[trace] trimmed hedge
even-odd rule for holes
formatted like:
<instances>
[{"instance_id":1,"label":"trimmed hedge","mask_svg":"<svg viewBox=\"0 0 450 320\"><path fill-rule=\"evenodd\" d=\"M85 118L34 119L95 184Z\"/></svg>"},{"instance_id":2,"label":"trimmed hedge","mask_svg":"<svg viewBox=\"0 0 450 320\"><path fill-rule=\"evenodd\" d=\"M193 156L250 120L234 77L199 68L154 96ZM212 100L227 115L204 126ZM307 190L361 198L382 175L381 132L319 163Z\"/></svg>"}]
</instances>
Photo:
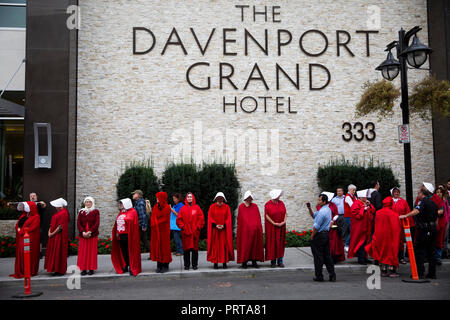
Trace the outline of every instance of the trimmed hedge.
<instances>
[{"instance_id":1,"label":"trimmed hedge","mask_svg":"<svg viewBox=\"0 0 450 320\"><path fill-rule=\"evenodd\" d=\"M162 190L169 194L169 202L172 202L172 194L179 192L185 197L187 192L192 192L196 198L196 202L200 207L204 213L205 217L205 227L202 229L200 239L206 239L207 235L207 219L209 207L213 202L214 197L219 190L224 193L227 199L227 203L231 208L233 228L235 224L235 212L238 206L238 198L240 185L237 178L235 166L231 164L221 164L215 163L198 166L192 163L173 164L168 165L163 173L162 182Z\"/></svg>"},{"instance_id":2,"label":"trimmed hedge","mask_svg":"<svg viewBox=\"0 0 450 320\"><path fill-rule=\"evenodd\" d=\"M3 208L0 208L0 220L18 220L20 216L22 213L14 209L7 207Z\"/></svg>"},{"instance_id":3,"label":"trimmed hedge","mask_svg":"<svg viewBox=\"0 0 450 320\"><path fill-rule=\"evenodd\" d=\"M349 184L354 184L360 190L372 188L370 184L371 180L379 181L380 185L380 192L383 198L390 195L390 189L396 186L399 186L399 182L394 175L392 169L382 162L375 166L372 158L367 165L364 163L360 163L357 159L351 162L343 158L339 160L332 160L326 165L320 166L317 173L318 181L318 185L321 191L336 192L336 188L340 187L344 188L344 192L347 192L347 188Z\"/></svg>"},{"instance_id":4,"label":"trimmed hedge","mask_svg":"<svg viewBox=\"0 0 450 320\"><path fill-rule=\"evenodd\" d=\"M159 192L159 184L150 161L143 161L141 162L134 162L127 164L123 173L120 177L116 186L118 200L126 198L132 198L131 192L137 189L143 190L144 198L149 199L153 207L156 202L156 193Z\"/></svg>"}]
</instances>

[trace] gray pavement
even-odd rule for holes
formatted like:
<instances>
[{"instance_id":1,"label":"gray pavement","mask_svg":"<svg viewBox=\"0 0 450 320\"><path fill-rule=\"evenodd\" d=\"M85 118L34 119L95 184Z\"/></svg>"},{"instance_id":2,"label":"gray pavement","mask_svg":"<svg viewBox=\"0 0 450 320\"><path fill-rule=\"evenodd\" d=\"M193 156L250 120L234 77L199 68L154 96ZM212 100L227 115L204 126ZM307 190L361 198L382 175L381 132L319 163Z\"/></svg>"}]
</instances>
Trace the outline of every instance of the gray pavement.
<instances>
[{"instance_id":1,"label":"gray pavement","mask_svg":"<svg viewBox=\"0 0 450 320\"><path fill-rule=\"evenodd\" d=\"M183 266L183 257L172 256L173 260L169 268L169 272L162 274L156 273L156 262L148 260L149 254L142 254L142 273L137 277L146 277L165 278L177 275L184 277L194 277L207 275L230 274L276 273L289 271L302 270L309 271L313 274L314 267L312 254L309 247L301 248L286 248L284 260L285 268L271 268L269 260L263 263L259 263L260 267L259 269L250 268L246 269L241 269L235 261L228 263L228 269L222 269L220 264L218 270L213 270L213 264L206 261L206 251L199 251L199 269L186 271ZM94 275L90 276L85 276L82 278L104 278L129 277L129 274L117 274L114 269L111 262L110 255L98 255L98 269ZM0 258L0 282L11 282L18 281L23 283L23 279L16 279L8 276L14 272L14 258ZM352 270L364 272L368 267L357 264L356 258L352 259L336 264L337 273L340 270ZM32 282L47 280L52 280L56 279L43 269L44 261L44 257L40 261L40 267L38 275L32 278ZM77 256L70 256L68 259L68 266L72 265L76 265ZM403 272L409 272L409 264L400 266ZM71 274L67 274L57 279L68 278ZM450 265L450 260L443 260L443 263ZM324 274L327 275L324 267Z\"/></svg>"}]
</instances>

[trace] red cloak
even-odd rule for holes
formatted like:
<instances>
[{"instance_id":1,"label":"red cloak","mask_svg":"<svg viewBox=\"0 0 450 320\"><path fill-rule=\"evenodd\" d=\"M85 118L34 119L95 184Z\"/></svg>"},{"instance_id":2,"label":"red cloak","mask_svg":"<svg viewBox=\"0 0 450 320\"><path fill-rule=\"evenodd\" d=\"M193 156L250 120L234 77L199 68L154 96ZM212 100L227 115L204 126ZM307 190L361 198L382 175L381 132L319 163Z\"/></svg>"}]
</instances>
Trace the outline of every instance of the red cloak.
<instances>
[{"instance_id":1,"label":"red cloak","mask_svg":"<svg viewBox=\"0 0 450 320\"><path fill-rule=\"evenodd\" d=\"M94 209L88 213L84 210L80 210L78 214L77 224L79 232L79 237L78 256L77 263L78 267L82 270L97 270L98 264L98 230L100 222L100 214L98 210ZM83 232L89 232L89 231L93 232L90 238L83 238Z\"/></svg>"},{"instance_id":2,"label":"red cloak","mask_svg":"<svg viewBox=\"0 0 450 320\"><path fill-rule=\"evenodd\" d=\"M205 224L204 214L200 207L196 203L194 195L192 194L193 201L191 206L187 201L187 196L185 200L185 205L181 208L177 217L176 222L177 226L181 229L181 235L183 247L183 250L190 250L192 249L198 251L200 232Z\"/></svg>"},{"instance_id":3,"label":"red cloak","mask_svg":"<svg viewBox=\"0 0 450 320\"><path fill-rule=\"evenodd\" d=\"M390 196L383 201L383 208L376 212L375 221L375 229L371 243L366 245L365 248L368 254L376 260L383 264L389 265L398 268L399 264L398 259L398 254L400 246L400 240L401 228L399 222L399 217L398 213L392 210L393 201Z\"/></svg>"},{"instance_id":4,"label":"red cloak","mask_svg":"<svg viewBox=\"0 0 450 320\"><path fill-rule=\"evenodd\" d=\"M167 202L167 192L159 192L155 194L159 202L153 207L151 218L151 243L150 256L151 260L163 263L170 263L172 260L170 238L170 220L171 210L169 205Z\"/></svg>"},{"instance_id":5,"label":"red cloak","mask_svg":"<svg viewBox=\"0 0 450 320\"><path fill-rule=\"evenodd\" d=\"M128 234L128 246L130 267L133 275L136 276L142 271L141 264L141 259L139 225L139 221L137 211L133 208L131 208L126 211L126 216L124 220ZM122 274L126 264L124 259L120 248L119 237L117 233L117 217L112 232L112 237L111 260L115 270L118 274ZM118 216L122 214L122 212L119 212Z\"/></svg>"},{"instance_id":6,"label":"red cloak","mask_svg":"<svg viewBox=\"0 0 450 320\"><path fill-rule=\"evenodd\" d=\"M354 204L354 202L358 199L355 196L349 193L347 193L344 199L344 217L347 218L351 218L351 208L347 202L345 201L347 197L351 197L350 198Z\"/></svg>"},{"instance_id":7,"label":"red cloak","mask_svg":"<svg viewBox=\"0 0 450 320\"><path fill-rule=\"evenodd\" d=\"M376 211L372 204L367 211L364 211L365 204L359 199L354 202L351 208L351 227L350 242L348 254L348 259L355 257L357 254L357 252L364 243L365 242L367 243L370 239L372 227L373 213Z\"/></svg>"},{"instance_id":8,"label":"red cloak","mask_svg":"<svg viewBox=\"0 0 450 320\"><path fill-rule=\"evenodd\" d=\"M284 257L286 237L286 223L281 227L274 226L273 224L268 221L266 216L269 216L273 222L280 223L284 221L286 214L286 208L284 204L280 199L276 205L271 199L265 205L265 260L273 260Z\"/></svg>"},{"instance_id":9,"label":"red cloak","mask_svg":"<svg viewBox=\"0 0 450 320\"><path fill-rule=\"evenodd\" d=\"M25 228L29 228L27 231L30 237L30 270L31 276L37 275L39 269L40 253L40 217L35 202L29 201L27 203L30 208L29 215L19 232L19 221L17 222L15 227L16 233L16 246L15 269L15 273L10 275L11 277L20 278L24 278L24 247L23 240L25 233ZM19 218L19 220L25 217L28 213L24 212Z\"/></svg>"},{"instance_id":10,"label":"red cloak","mask_svg":"<svg viewBox=\"0 0 450 320\"><path fill-rule=\"evenodd\" d=\"M210 206L208 213L207 234L207 261L214 263L227 263L234 260L234 252L232 228L231 212L229 206L223 203L220 207L216 202ZM216 228L216 225L224 225L224 229L220 230Z\"/></svg>"},{"instance_id":11,"label":"red cloak","mask_svg":"<svg viewBox=\"0 0 450 320\"><path fill-rule=\"evenodd\" d=\"M50 225L50 231L54 232L60 224L62 227L62 231L57 233L52 237L48 239L44 268L49 272L56 272L61 274L65 274L67 269L68 241L69 243L68 230L68 225L70 218L69 213L66 208L65 208L55 213L52 217Z\"/></svg>"},{"instance_id":12,"label":"red cloak","mask_svg":"<svg viewBox=\"0 0 450 320\"><path fill-rule=\"evenodd\" d=\"M264 248L262 226L260 213L257 205L253 203L248 207L243 203L238 207L237 230L237 238L236 242L237 246L237 263L243 263L249 261L258 260L262 262L264 261Z\"/></svg>"},{"instance_id":13,"label":"red cloak","mask_svg":"<svg viewBox=\"0 0 450 320\"><path fill-rule=\"evenodd\" d=\"M443 214L438 216L437 227L437 233L435 243L435 247L442 249L443 247L443 242L445 235L447 224L446 218L444 212ZM438 195L434 194L433 195L431 199L431 200L435 202L439 210L443 209L444 203L443 199L441 199Z\"/></svg>"},{"instance_id":14,"label":"red cloak","mask_svg":"<svg viewBox=\"0 0 450 320\"><path fill-rule=\"evenodd\" d=\"M329 233L330 253L334 261L338 262L341 261L345 261L345 257L344 244L342 237L343 236L339 233L337 228L330 227ZM339 216L338 211L338 209L335 203L331 202L329 202L329 207L332 213L332 219L336 216ZM336 222L332 220L332 225L336 225Z\"/></svg>"},{"instance_id":15,"label":"red cloak","mask_svg":"<svg viewBox=\"0 0 450 320\"><path fill-rule=\"evenodd\" d=\"M391 201L391 199L393 204L392 206L392 210L398 214L398 216L405 215L411 211L407 201L402 198L398 198L397 202L396 202L392 199L394 198L390 196L385 199L385 201ZM399 219L400 230L400 247L405 241L405 236L403 227L402 220ZM414 220L412 216L407 218L410 226L411 227L415 226Z\"/></svg>"}]
</instances>

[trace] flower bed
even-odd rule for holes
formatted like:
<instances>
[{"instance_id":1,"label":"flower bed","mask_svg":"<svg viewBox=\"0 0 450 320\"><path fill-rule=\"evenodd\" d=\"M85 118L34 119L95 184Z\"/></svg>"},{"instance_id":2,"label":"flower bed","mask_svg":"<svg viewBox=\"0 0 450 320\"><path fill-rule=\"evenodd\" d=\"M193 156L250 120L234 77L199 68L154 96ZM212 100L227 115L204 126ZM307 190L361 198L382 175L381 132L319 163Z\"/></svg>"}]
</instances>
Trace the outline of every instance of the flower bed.
<instances>
[{"instance_id":1,"label":"flower bed","mask_svg":"<svg viewBox=\"0 0 450 320\"><path fill-rule=\"evenodd\" d=\"M0 258L9 257L14 257L15 255L15 239L14 237L6 236L0 236Z\"/></svg>"}]
</instances>

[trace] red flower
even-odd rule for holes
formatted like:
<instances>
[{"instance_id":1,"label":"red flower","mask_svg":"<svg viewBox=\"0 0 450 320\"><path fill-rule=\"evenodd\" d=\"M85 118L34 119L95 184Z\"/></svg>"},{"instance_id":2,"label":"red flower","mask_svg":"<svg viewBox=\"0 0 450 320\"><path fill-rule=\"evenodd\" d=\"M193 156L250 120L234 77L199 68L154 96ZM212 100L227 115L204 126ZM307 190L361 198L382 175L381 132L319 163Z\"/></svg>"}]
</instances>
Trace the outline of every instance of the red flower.
<instances>
[{"instance_id":1,"label":"red flower","mask_svg":"<svg viewBox=\"0 0 450 320\"><path fill-rule=\"evenodd\" d=\"M101 242L101 245L104 246L105 246L105 242Z\"/></svg>"},{"instance_id":2,"label":"red flower","mask_svg":"<svg viewBox=\"0 0 450 320\"><path fill-rule=\"evenodd\" d=\"M3 247L1 250L2 254L4 251Z\"/></svg>"},{"instance_id":3,"label":"red flower","mask_svg":"<svg viewBox=\"0 0 450 320\"><path fill-rule=\"evenodd\" d=\"M109 245L106 245L106 248L109 248Z\"/></svg>"},{"instance_id":4,"label":"red flower","mask_svg":"<svg viewBox=\"0 0 450 320\"><path fill-rule=\"evenodd\" d=\"M12 246L11 242L9 245L8 243L8 247L12 247Z\"/></svg>"}]
</instances>

